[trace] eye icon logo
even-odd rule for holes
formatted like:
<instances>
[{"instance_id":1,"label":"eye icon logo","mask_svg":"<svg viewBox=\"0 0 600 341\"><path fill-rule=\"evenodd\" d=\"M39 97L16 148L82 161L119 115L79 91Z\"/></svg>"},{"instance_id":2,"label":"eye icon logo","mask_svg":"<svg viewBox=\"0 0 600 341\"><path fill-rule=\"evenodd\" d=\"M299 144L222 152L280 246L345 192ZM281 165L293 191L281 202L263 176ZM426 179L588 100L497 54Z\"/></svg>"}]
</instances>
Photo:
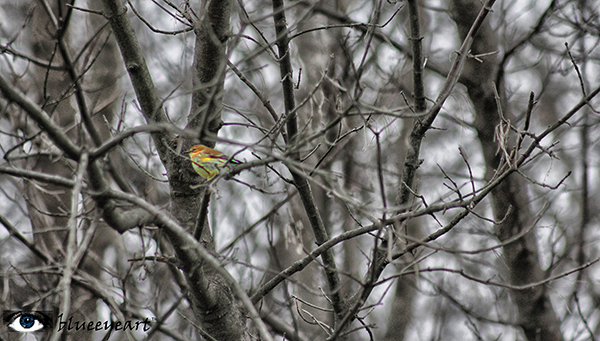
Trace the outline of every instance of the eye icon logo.
<instances>
[{"instance_id":1,"label":"eye icon logo","mask_svg":"<svg viewBox=\"0 0 600 341\"><path fill-rule=\"evenodd\" d=\"M3 320L9 331L25 333L30 332L34 332L50 330L52 327L52 320L50 316L51 312L37 311L28 312L22 311L5 311L3 315Z\"/></svg>"}]
</instances>

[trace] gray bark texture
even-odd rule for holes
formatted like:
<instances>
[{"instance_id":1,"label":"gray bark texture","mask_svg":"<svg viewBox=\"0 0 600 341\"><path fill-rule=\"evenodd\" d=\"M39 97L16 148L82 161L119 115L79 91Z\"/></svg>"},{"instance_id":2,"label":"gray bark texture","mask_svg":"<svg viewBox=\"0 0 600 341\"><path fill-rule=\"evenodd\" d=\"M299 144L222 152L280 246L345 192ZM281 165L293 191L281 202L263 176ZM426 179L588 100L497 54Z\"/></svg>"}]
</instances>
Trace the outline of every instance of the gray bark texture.
<instances>
[{"instance_id":1,"label":"gray bark texture","mask_svg":"<svg viewBox=\"0 0 600 341\"><path fill-rule=\"evenodd\" d=\"M497 128L502 123L501 112L510 123L515 124L515 119L509 111L502 83L498 84L495 93L494 82L498 73L498 58L496 54L482 57L483 63L472 58L467 60L462 73L461 81L465 86L475 111L476 118L474 124L482 147L486 165L486 179L490 180L501 166L503 154L498 143L503 143L496 134ZM495 224L496 235L502 242L522 233L536 222L531 212L526 182L520 174L513 173L491 192L494 215L499 223ZM560 325L550 301L546 286L539 285L523 289L516 288L510 291L518 313L517 320L528 340L562 340ZM545 275L540 267L535 233L530 232L515 241L504 246L503 251L504 260L510 282L514 287L526 286L543 280ZM454 0L451 7L452 16L457 24L461 37L466 35L479 11L481 2L466 0ZM497 37L487 20L475 37L471 51L472 55L486 54L498 50Z\"/></svg>"}]
</instances>

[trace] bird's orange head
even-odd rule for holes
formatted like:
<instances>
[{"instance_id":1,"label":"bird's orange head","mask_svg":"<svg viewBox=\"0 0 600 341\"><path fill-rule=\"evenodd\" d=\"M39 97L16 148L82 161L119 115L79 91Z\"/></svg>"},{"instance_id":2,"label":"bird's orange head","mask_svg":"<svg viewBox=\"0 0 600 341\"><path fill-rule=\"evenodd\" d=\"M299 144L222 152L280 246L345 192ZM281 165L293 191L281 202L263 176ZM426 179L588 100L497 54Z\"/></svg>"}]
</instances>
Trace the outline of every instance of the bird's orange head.
<instances>
[{"instance_id":1,"label":"bird's orange head","mask_svg":"<svg viewBox=\"0 0 600 341\"><path fill-rule=\"evenodd\" d=\"M188 153L195 156L198 155L211 154L211 152L215 152L216 151L212 149L203 145L194 145L189 149Z\"/></svg>"}]
</instances>

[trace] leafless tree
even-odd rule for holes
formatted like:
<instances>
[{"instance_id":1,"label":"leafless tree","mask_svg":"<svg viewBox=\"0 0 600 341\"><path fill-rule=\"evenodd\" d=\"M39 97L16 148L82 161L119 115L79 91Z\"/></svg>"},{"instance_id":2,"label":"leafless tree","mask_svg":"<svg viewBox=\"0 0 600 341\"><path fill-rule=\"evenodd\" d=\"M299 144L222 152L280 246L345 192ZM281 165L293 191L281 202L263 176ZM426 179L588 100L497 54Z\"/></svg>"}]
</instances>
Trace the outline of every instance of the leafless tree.
<instances>
[{"instance_id":1,"label":"leafless tree","mask_svg":"<svg viewBox=\"0 0 600 341\"><path fill-rule=\"evenodd\" d=\"M597 229L598 170L599 6L587 1L482 1L284 0L122 1L81 2L41 0L1 4L0 45L0 147L4 156L1 170L1 308L5 311L45 311L55 319L48 329L30 334L51 340L276 340L595 340L600 334ZM187 151L196 143L215 148L244 163L229 163L208 181L195 173ZM10 321L5 320L0 331L1 340L16 339ZM75 330L74 325L95 326Z\"/></svg>"}]
</instances>

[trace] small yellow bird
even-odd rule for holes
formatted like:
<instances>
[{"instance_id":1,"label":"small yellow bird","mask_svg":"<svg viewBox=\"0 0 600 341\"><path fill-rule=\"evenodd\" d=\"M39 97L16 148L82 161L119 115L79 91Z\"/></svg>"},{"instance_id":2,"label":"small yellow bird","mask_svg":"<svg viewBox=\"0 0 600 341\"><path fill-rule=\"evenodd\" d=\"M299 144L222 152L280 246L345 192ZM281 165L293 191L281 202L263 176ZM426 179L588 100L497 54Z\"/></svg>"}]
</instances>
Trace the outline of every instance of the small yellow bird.
<instances>
[{"instance_id":1,"label":"small yellow bird","mask_svg":"<svg viewBox=\"0 0 600 341\"><path fill-rule=\"evenodd\" d=\"M203 145L195 145L190 148L188 153L194 169L199 175L208 180L209 180L218 175L222 168L229 170L229 164L239 165L243 163L240 161L232 158L218 151Z\"/></svg>"}]
</instances>

